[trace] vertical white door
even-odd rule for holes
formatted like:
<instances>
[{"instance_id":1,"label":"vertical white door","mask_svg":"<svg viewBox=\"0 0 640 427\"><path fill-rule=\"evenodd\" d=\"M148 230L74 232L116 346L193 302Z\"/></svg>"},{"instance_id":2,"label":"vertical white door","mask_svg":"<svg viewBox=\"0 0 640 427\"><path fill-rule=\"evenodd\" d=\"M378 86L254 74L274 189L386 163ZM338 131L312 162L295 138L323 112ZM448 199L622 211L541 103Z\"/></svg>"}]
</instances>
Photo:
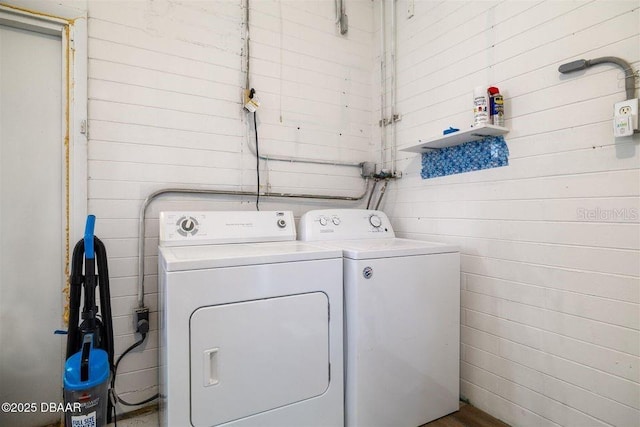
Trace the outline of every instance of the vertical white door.
<instances>
[{"instance_id":1,"label":"vertical white door","mask_svg":"<svg viewBox=\"0 0 640 427\"><path fill-rule=\"evenodd\" d=\"M62 81L62 43L60 37L0 25L0 402L56 402L61 401L61 377L63 337L52 333L61 326L64 251L63 244L63 192ZM58 420L61 414L43 413L39 411L31 414L0 413L0 425L39 425Z\"/></svg>"}]
</instances>

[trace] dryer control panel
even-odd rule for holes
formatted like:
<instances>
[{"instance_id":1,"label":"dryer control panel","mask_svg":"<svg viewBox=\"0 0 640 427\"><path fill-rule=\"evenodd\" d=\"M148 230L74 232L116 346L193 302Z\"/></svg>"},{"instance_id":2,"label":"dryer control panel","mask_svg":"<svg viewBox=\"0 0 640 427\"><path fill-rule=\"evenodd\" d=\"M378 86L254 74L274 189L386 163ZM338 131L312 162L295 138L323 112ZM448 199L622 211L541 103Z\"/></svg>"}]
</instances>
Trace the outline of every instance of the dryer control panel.
<instances>
[{"instance_id":1,"label":"dryer control panel","mask_svg":"<svg viewBox=\"0 0 640 427\"><path fill-rule=\"evenodd\" d=\"M300 240L307 241L338 240L377 238L394 238L395 234L388 218L384 212L376 210L356 209L329 209L325 210L310 210L301 217L299 227L299 233Z\"/></svg>"},{"instance_id":2,"label":"dryer control panel","mask_svg":"<svg viewBox=\"0 0 640 427\"><path fill-rule=\"evenodd\" d=\"M296 240L296 233L293 213L289 211L168 211L160 213L159 222L159 246L178 246L241 243L247 243Z\"/></svg>"}]
</instances>

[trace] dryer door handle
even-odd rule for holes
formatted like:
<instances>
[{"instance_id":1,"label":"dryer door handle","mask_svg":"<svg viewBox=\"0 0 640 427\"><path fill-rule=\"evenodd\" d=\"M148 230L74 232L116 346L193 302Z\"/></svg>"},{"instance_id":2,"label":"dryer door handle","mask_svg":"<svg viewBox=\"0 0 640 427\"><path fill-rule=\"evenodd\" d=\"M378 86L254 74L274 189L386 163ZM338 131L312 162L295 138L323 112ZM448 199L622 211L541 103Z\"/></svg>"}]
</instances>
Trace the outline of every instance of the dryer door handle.
<instances>
[{"instance_id":1,"label":"dryer door handle","mask_svg":"<svg viewBox=\"0 0 640 427\"><path fill-rule=\"evenodd\" d=\"M203 386L207 387L219 384L218 371L218 348L212 348L204 351L203 356Z\"/></svg>"}]
</instances>

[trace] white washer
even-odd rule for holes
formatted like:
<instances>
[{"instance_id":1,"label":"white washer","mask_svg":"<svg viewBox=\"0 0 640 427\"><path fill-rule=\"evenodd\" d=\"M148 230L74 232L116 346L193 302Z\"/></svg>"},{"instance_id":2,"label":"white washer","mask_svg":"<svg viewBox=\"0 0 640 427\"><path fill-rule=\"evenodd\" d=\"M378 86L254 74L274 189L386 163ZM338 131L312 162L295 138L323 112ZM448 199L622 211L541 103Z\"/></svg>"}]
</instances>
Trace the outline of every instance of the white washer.
<instances>
[{"instance_id":1,"label":"white washer","mask_svg":"<svg viewBox=\"0 0 640 427\"><path fill-rule=\"evenodd\" d=\"M340 251L296 241L294 219L291 212L161 212L160 217L159 277L159 297L161 426L260 426L258 427L342 426L344 422L343 383L343 323L342 260Z\"/></svg>"},{"instance_id":2,"label":"white washer","mask_svg":"<svg viewBox=\"0 0 640 427\"><path fill-rule=\"evenodd\" d=\"M326 246L342 248L344 265L345 333L345 425L349 427L415 427L459 410L459 353L460 279L459 252L456 246L396 238L389 220L382 211L337 209L308 211L299 222L299 239L310 241L323 241Z\"/></svg>"}]
</instances>

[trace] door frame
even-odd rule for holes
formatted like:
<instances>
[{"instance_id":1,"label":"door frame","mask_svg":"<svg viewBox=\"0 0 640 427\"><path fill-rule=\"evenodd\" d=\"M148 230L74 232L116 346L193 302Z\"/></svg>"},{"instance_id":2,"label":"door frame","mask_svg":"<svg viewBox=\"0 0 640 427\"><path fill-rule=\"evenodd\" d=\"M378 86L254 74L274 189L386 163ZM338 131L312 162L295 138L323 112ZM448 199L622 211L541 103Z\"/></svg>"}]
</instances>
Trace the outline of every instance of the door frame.
<instances>
[{"instance_id":1,"label":"door frame","mask_svg":"<svg viewBox=\"0 0 640 427\"><path fill-rule=\"evenodd\" d=\"M46 34L60 36L62 41L61 51L63 68L62 73L62 134L60 135L63 176L61 194L63 198L62 224L60 224L64 238L61 243L65 261L60 271L63 288L61 292L68 293L71 254L74 242L82 238L87 210L88 197L87 190L87 147L88 133L87 110L87 65L88 61L87 44L87 15L86 10L73 9L53 2L29 2L17 0L15 5L0 3L0 24ZM66 323L68 305L66 295L63 298L63 315ZM32 10L41 7L45 10Z\"/></svg>"}]
</instances>

